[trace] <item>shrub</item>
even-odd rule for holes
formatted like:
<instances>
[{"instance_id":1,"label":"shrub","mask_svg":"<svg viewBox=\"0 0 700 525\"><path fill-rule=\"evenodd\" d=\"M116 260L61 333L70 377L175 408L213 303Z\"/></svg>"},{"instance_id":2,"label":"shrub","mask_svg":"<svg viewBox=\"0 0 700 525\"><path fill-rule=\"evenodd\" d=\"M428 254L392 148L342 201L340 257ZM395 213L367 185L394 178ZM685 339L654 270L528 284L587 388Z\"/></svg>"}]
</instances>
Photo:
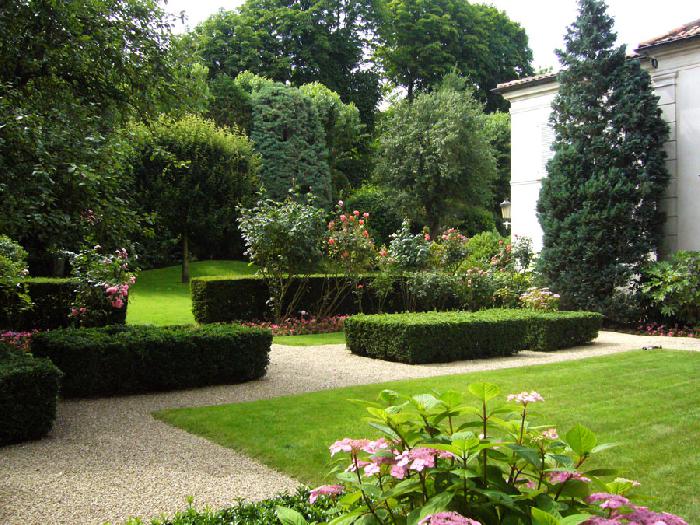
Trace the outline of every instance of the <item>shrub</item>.
<instances>
[{"instance_id":1,"label":"shrub","mask_svg":"<svg viewBox=\"0 0 700 525\"><path fill-rule=\"evenodd\" d=\"M344 200L349 210L366 210L371 214L372 220L368 226L370 233L376 240L378 245L387 244L390 242L390 235L400 229L402 221L395 198L390 190L382 186L370 185L365 185L356 190Z\"/></svg>"},{"instance_id":2,"label":"shrub","mask_svg":"<svg viewBox=\"0 0 700 525\"><path fill-rule=\"evenodd\" d=\"M647 266L643 271L641 288L644 298L667 319L694 326L700 324L700 252L693 252L681 251L675 253L669 260L656 262Z\"/></svg>"},{"instance_id":3,"label":"shrub","mask_svg":"<svg viewBox=\"0 0 700 525\"><path fill-rule=\"evenodd\" d=\"M26 286L20 282L28 273L27 258L28 254L20 245L5 235L0 235L0 302L4 305L0 315L0 326L7 324L8 320L18 315L24 310L30 306L31 302L26 290Z\"/></svg>"},{"instance_id":4,"label":"shrub","mask_svg":"<svg viewBox=\"0 0 700 525\"><path fill-rule=\"evenodd\" d=\"M485 231L475 235L469 239L467 247L468 251L468 255L462 266L464 270L471 268L476 268L489 269L491 260L499 253L500 246L503 244L505 238L501 237L500 234L494 231Z\"/></svg>"},{"instance_id":5,"label":"shrub","mask_svg":"<svg viewBox=\"0 0 700 525\"><path fill-rule=\"evenodd\" d=\"M436 312L354 316L345 321L345 331L348 348L355 354L377 358L414 364L440 362L511 355L522 349L549 351L587 343L596 337L602 321L602 315L586 312L540 312L529 310L492 309L478 312Z\"/></svg>"},{"instance_id":6,"label":"shrub","mask_svg":"<svg viewBox=\"0 0 700 525\"><path fill-rule=\"evenodd\" d=\"M35 358L30 354L20 351L0 341L0 420L0 445L40 438L50 431L56 416L56 403L61 373L48 359Z\"/></svg>"},{"instance_id":7,"label":"shrub","mask_svg":"<svg viewBox=\"0 0 700 525\"><path fill-rule=\"evenodd\" d=\"M260 378L265 374L272 337L269 331L233 325L212 325L204 327L176 326L171 327L135 326L75 329L61 329L34 335L31 342L31 350L36 356L49 357L65 375L62 391L65 396L88 396L122 394L179 389L218 384L232 384Z\"/></svg>"},{"instance_id":8,"label":"shrub","mask_svg":"<svg viewBox=\"0 0 700 525\"><path fill-rule=\"evenodd\" d=\"M377 440L344 438L330 445L330 456L341 455L335 462L334 473L340 485L321 486L310 492L325 504L336 499L340 516L331 523L352 523L434 525L526 524L541 525L651 524L688 525L680 517L634 505L626 496L640 483L616 476L617 470L608 468L590 468L596 454L610 448L610 444L599 443L596 434L579 423L560 436L556 428L532 424L533 405L545 399L534 391L508 395L504 404L497 384L471 383L466 392L446 391L407 396L387 389L379 393L378 402L366 402L369 426L383 435ZM278 515L291 517L288 523L306 525L308 519L289 509L277 509ZM465 397L471 398L475 403L465 402Z\"/></svg>"},{"instance_id":9,"label":"shrub","mask_svg":"<svg viewBox=\"0 0 700 525\"><path fill-rule=\"evenodd\" d=\"M400 230L391 235L391 240L388 251L388 258L392 265L402 271L423 269L428 265L430 254L430 237L428 233L412 234L409 220L404 220Z\"/></svg>"},{"instance_id":10,"label":"shrub","mask_svg":"<svg viewBox=\"0 0 700 525\"><path fill-rule=\"evenodd\" d=\"M552 311L558 310L560 297L552 292L547 288L543 288L531 287L519 297L520 301L524 307L537 310Z\"/></svg>"}]
</instances>

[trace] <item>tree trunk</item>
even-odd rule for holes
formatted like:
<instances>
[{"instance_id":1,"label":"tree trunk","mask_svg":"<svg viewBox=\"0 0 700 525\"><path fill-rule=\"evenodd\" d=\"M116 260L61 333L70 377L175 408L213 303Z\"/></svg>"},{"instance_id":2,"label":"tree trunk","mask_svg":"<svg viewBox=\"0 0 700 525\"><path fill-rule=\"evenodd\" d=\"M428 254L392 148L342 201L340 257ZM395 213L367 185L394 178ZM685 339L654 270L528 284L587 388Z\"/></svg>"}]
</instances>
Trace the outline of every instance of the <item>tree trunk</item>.
<instances>
[{"instance_id":1,"label":"tree trunk","mask_svg":"<svg viewBox=\"0 0 700 525\"><path fill-rule=\"evenodd\" d=\"M188 234L183 232L182 245L182 270L181 283L189 283L190 279L189 256L189 249Z\"/></svg>"}]
</instances>

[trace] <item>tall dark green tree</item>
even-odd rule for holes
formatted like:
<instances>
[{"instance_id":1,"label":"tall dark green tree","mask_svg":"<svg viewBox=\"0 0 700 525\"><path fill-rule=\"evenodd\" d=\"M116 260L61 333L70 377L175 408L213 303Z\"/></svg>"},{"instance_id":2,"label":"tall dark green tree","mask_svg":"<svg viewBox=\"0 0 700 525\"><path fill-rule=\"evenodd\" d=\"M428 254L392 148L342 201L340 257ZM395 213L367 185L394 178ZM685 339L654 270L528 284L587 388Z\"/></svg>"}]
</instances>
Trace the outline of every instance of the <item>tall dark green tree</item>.
<instances>
[{"instance_id":1,"label":"tall dark green tree","mask_svg":"<svg viewBox=\"0 0 700 525\"><path fill-rule=\"evenodd\" d=\"M531 74L532 53L528 45L528 38L523 28L494 7L469 3L463 0L387 0L385 13L379 31L381 43L376 52L391 82L406 89L408 98L412 100L415 92L428 90L438 85L445 75L456 69L458 73L469 78L479 99L486 104L487 111L507 110L507 103L501 96L490 92L499 83Z\"/></svg>"},{"instance_id":2,"label":"tall dark green tree","mask_svg":"<svg viewBox=\"0 0 700 525\"><path fill-rule=\"evenodd\" d=\"M570 308L589 309L609 313L621 302L616 292L629 284L649 254L657 249L661 240L664 217L660 209L660 202L669 179L663 146L668 134L649 76L635 59L627 59L624 45L616 48L613 24L603 0L579 0L579 17L568 29L565 37L566 49L557 52L563 67L559 76L560 90L554 102L551 120L555 133L554 156L548 165L548 176L543 182L538 205L538 217L544 233L544 245L540 260L540 267L551 287L562 295L563 304Z\"/></svg>"}]
</instances>

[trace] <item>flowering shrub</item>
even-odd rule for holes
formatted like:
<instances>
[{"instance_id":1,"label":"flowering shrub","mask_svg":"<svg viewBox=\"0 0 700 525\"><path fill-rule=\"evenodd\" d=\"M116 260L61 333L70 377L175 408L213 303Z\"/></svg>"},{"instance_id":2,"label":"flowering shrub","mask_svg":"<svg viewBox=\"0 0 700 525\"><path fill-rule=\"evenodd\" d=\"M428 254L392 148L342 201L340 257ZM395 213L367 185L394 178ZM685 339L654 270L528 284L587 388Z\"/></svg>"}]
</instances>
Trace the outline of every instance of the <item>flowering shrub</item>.
<instances>
[{"instance_id":1,"label":"flowering shrub","mask_svg":"<svg viewBox=\"0 0 700 525\"><path fill-rule=\"evenodd\" d=\"M410 227L410 222L404 219L401 229L397 232L391 235L391 240L388 250L387 255L392 264L401 270L417 270L425 268L428 263L430 255L430 235L425 232L418 234L412 234Z\"/></svg>"},{"instance_id":2,"label":"flowering shrub","mask_svg":"<svg viewBox=\"0 0 700 525\"><path fill-rule=\"evenodd\" d=\"M246 326L270 329L275 336L304 335L337 332L343 331L344 322L348 315L340 315L321 319L314 317L303 311L300 318L288 318L279 323L269 322L261 322L257 323L249 322L240 323Z\"/></svg>"},{"instance_id":3,"label":"flowering shrub","mask_svg":"<svg viewBox=\"0 0 700 525\"><path fill-rule=\"evenodd\" d=\"M72 274L78 281L75 299L71 309L70 316L82 326L100 326L108 324L114 310L119 310L126 307L130 286L134 284L136 280L135 274L130 270L130 262L129 255L126 249L122 248L109 255L100 254L101 247L97 244L94 248L83 250L76 254L71 254Z\"/></svg>"},{"instance_id":4,"label":"flowering shrub","mask_svg":"<svg viewBox=\"0 0 700 525\"><path fill-rule=\"evenodd\" d=\"M344 209L344 203L342 200L337 203L336 212L337 217L328 223L328 236L327 243L329 259L340 266L346 274L362 272L371 269L375 261L375 247L368 229L370 214L356 210L349 212Z\"/></svg>"},{"instance_id":5,"label":"flowering shrub","mask_svg":"<svg viewBox=\"0 0 700 525\"><path fill-rule=\"evenodd\" d=\"M38 331L36 329L31 331L6 331L0 334L0 344L5 343L13 346L22 351L28 352L30 347L31 336Z\"/></svg>"},{"instance_id":6,"label":"flowering shrub","mask_svg":"<svg viewBox=\"0 0 700 525\"><path fill-rule=\"evenodd\" d=\"M367 403L370 425L384 435L376 440L344 438L330 445L331 456L341 455L337 472L338 485L320 487L312 493L313 501L337 497L337 509L343 513L328 523L332 525L356 523L421 525L426 524L494 525L507 523L542 525L650 524L687 525L681 518L632 504L626 495L639 483L622 478L612 478L614 471L600 468L586 469L591 457L611 446L598 443L595 433L578 424L562 436L551 425L533 425L529 419L532 406L545 400L537 391L507 395L507 403L501 402L499 386L486 383L476 383L468 386L468 394L477 400L477 405L464 404L464 394L454 391L407 396L388 390L381 391L378 403ZM306 523L299 515L293 523Z\"/></svg>"},{"instance_id":7,"label":"flowering shrub","mask_svg":"<svg viewBox=\"0 0 700 525\"><path fill-rule=\"evenodd\" d=\"M639 333L645 335L676 337L688 337L692 338L696 337L700 337L700 327L691 328L686 326L673 325L673 326L652 322L650 323L639 325L637 329Z\"/></svg>"},{"instance_id":8,"label":"flowering shrub","mask_svg":"<svg viewBox=\"0 0 700 525\"><path fill-rule=\"evenodd\" d=\"M433 267L447 271L454 272L468 254L468 243L469 239L455 228L450 228L446 230L432 243L430 248L432 257Z\"/></svg>"},{"instance_id":9,"label":"flowering shrub","mask_svg":"<svg viewBox=\"0 0 700 525\"><path fill-rule=\"evenodd\" d=\"M523 307L539 310L553 311L558 310L560 301L560 295L552 292L547 288L543 288L531 287L519 297Z\"/></svg>"},{"instance_id":10,"label":"flowering shrub","mask_svg":"<svg viewBox=\"0 0 700 525\"><path fill-rule=\"evenodd\" d=\"M5 235L0 235L0 299L3 310L0 314L0 323L3 318L10 319L17 313L31 306L31 301L25 287L20 281L28 275L27 260L28 253L18 244Z\"/></svg>"}]
</instances>

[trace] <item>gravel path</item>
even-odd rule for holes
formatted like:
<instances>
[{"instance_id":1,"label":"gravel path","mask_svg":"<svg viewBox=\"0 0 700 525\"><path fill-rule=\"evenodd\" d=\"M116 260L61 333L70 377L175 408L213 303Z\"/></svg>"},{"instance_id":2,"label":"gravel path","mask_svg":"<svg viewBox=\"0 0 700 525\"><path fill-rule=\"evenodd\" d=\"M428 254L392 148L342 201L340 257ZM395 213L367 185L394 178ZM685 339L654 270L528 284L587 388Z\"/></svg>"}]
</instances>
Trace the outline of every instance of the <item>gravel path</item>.
<instances>
[{"instance_id":1,"label":"gravel path","mask_svg":"<svg viewBox=\"0 0 700 525\"><path fill-rule=\"evenodd\" d=\"M162 408L208 405L247 401L350 385L496 369L573 360L636 349L646 345L700 351L700 340L687 338L645 337L602 331L600 337L591 345L548 354L524 352L515 357L434 365L403 365L354 356L341 345L310 347L273 346L268 374L263 380L240 385L213 387L170 393L60 402L55 430L44 440L0 448L0 523L9 525L100 524L107 520L117 523L131 516L149 517L163 513L170 514L186 505L185 496L193 496L198 506L224 507L239 498L260 499L297 486L295 481L235 451L227 449L154 420L150 414Z\"/></svg>"}]
</instances>

